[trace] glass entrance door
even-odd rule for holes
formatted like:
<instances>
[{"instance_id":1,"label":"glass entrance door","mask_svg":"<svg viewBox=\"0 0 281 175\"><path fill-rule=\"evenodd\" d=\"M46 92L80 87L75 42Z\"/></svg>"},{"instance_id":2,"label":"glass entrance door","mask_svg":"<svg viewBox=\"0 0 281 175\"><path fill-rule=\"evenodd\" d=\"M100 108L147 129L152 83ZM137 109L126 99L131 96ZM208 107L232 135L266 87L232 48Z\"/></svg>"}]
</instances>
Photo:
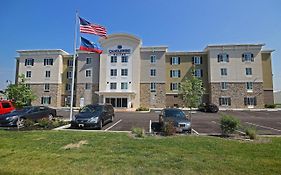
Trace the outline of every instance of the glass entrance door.
<instances>
[{"instance_id":1,"label":"glass entrance door","mask_svg":"<svg viewBox=\"0 0 281 175\"><path fill-rule=\"evenodd\" d=\"M128 106L128 104L127 101L128 103L128 98L106 98L105 101L107 103L111 103L113 107L122 108L120 107L125 108L129 107Z\"/></svg>"}]
</instances>

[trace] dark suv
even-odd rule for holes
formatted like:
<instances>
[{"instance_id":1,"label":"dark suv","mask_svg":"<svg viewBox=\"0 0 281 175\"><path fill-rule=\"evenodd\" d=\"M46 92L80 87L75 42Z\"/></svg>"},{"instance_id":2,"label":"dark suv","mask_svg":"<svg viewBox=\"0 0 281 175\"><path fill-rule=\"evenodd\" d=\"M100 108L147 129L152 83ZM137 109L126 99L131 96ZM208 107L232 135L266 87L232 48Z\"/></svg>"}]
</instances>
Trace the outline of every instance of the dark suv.
<instances>
[{"instance_id":1,"label":"dark suv","mask_svg":"<svg viewBox=\"0 0 281 175\"><path fill-rule=\"evenodd\" d=\"M81 109L78 114L74 116L73 120L71 122L71 128L92 128L101 129L106 123L113 122L114 116L114 110L111 104L97 104L93 105L87 105L82 108Z\"/></svg>"}]
</instances>

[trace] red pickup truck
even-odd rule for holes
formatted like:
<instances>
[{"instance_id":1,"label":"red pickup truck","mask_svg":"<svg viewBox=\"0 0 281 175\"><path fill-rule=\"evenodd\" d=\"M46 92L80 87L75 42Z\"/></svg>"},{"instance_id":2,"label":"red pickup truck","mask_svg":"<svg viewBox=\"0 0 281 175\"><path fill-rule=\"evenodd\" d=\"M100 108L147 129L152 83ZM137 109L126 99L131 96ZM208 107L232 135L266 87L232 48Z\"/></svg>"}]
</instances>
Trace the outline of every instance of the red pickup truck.
<instances>
[{"instance_id":1,"label":"red pickup truck","mask_svg":"<svg viewBox=\"0 0 281 175\"><path fill-rule=\"evenodd\" d=\"M15 110L15 109L11 102L7 100L0 100L0 115L3 114L9 113L14 110Z\"/></svg>"}]
</instances>

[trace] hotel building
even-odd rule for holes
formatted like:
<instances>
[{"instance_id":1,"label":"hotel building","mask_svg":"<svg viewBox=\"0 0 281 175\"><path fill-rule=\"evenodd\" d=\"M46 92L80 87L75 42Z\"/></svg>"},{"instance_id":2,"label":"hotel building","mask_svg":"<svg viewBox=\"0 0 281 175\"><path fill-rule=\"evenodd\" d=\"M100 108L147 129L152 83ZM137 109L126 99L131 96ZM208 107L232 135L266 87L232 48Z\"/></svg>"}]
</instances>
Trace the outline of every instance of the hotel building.
<instances>
[{"instance_id":1,"label":"hotel building","mask_svg":"<svg viewBox=\"0 0 281 175\"><path fill-rule=\"evenodd\" d=\"M265 104L273 104L273 84L272 79L271 56L272 50L262 50L263 44L242 44L208 45L203 51L189 52L190 51L176 52L168 51L168 47L164 46L154 46L144 47L140 38L127 34L113 34L104 39L99 40L104 52L100 54L82 51L77 52L78 57L76 61L75 76L75 89L74 102L75 106L82 106L87 104L100 103L110 103L117 108L126 108L135 109L139 107L160 108L168 106L185 106L179 95L179 87L180 83L191 76L195 76L203 80L203 85L206 90L202 98L202 102L215 104L222 108L263 108ZM70 95L72 75L73 55L70 54L60 49L55 50L21 50L17 51L19 55L16 59L16 82L19 74L24 74L26 78L28 86L33 90L37 97L32 105L47 105L57 107L67 106L70 105Z\"/></svg>"}]
</instances>

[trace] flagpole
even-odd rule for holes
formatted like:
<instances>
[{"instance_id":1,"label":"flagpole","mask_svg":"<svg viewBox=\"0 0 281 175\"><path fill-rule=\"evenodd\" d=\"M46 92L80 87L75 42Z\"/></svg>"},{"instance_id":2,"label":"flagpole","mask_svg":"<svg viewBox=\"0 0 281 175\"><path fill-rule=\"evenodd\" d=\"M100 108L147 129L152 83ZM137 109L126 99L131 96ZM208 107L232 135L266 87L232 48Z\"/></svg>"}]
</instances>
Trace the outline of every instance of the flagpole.
<instances>
[{"instance_id":1,"label":"flagpole","mask_svg":"<svg viewBox=\"0 0 281 175\"><path fill-rule=\"evenodd\" d=\"M77 25L78 15L78 11L76 11L75 22L75 26L74 41L74 50L72 71L72 77L71 92L71 98L70 115L69 117L71 122L72 118L73 112L74 94L74 90L75 76L76 58L76 47L77 43L76 45L77 39Z\"/></svg>"}]
</instances>

